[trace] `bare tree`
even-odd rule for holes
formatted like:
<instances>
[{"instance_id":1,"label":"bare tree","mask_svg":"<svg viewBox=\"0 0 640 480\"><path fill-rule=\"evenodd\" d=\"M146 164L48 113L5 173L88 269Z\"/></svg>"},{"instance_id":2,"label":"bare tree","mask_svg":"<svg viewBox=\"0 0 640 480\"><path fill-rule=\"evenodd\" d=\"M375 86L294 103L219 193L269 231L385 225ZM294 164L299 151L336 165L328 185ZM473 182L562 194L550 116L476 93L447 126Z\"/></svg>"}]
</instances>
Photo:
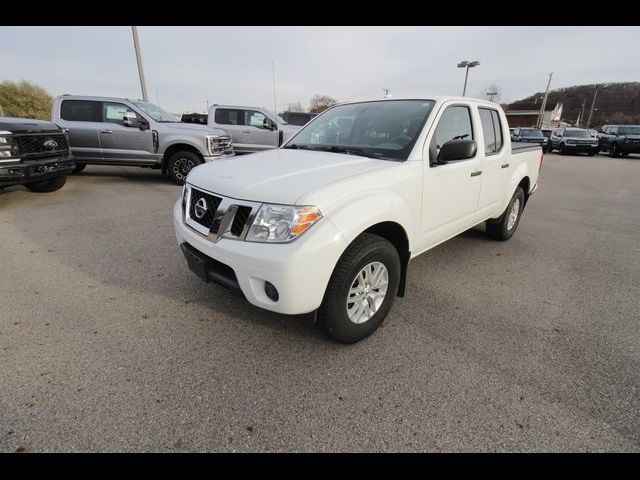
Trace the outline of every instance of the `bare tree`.
<instances>
[{"instance_id":1,"label":"bare tree","mask_svg":"<svg viewBox=\"0 0 640 480\"><path fill-rule=\"evenodd\" d=\"M288 104L288 106L287 110L291 112L303 112L305 111L300 101L299 101L292 103Z\"/></svg>"},{"instance_id":2,"label":"bare tree","mask_svg":"<svg viewBox=\"0 0 640 480\"><path fill-rule=\"evenodd\" d=\"M486 99L498 103L502 100L502 90L498 85L494 84L486 85L479 94L479 98Z\"/></svg>"},{"instance_id":3,"label":"bare tree","mask_svg":"<svg viewBox=\"0 0 640 480\"><path fill-rule=\"evenodd\" d=\"M309 111L312 113L320 113L333 105L337 103L337 101L335 98L325 95L320 95L316 94L311 98L310 103L310 107Z\"/></svg>"}]
</instances>

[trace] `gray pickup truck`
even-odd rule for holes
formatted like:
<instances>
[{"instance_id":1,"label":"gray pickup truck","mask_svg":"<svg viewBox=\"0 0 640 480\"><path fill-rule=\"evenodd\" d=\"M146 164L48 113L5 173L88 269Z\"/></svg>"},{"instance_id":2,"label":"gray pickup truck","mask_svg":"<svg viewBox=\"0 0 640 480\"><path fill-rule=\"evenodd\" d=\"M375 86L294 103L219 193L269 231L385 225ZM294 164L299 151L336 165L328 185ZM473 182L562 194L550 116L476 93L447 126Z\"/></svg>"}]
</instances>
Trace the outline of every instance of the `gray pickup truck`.
<instances>
[{"instance_id":1,"label":"gray pickup truck","mask_svg":"<svg viewBox=\"0 0 640 480\"><path fill-rule=\"evenodd\" d=\"M54 99L51 119L68 133L71 149L77 163L75 173L82 171L87 164L129 166L136 166L160 169L177 183L182 184L190 170L197 165L234 154L231 137L225 130L202 125L181 123L176 117L150 102L120 98L63 95Z\"/></svg>"}]
</instances>

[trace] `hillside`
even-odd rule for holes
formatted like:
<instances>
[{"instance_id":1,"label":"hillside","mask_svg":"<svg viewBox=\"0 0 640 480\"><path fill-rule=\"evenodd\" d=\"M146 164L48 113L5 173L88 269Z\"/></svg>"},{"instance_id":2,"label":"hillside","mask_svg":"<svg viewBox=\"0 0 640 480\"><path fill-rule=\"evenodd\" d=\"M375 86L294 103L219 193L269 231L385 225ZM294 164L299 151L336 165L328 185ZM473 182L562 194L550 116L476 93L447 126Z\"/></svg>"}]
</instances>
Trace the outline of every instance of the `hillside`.
<instances>
[{"instance_id":1,"label":"hillside","mask_svg":"<svg viewBox=\"0 0 640 480\"><path fill-rule=\"evenodd\" d=\"M629 82L625 83L614 83L598 84L598 92L591 124L593 128L598 128L605 124L640 124L640 82ZM554 90L550 90L547 109L552 108L558 103L563 103L562 120L572 124L576 122L584 101L585 102L583 127L587 119L595 91L596 85L583 85ZM544 92L539 92L531 96L508 105L508 109L539 109Z\"/></svg>"}]
</instances>

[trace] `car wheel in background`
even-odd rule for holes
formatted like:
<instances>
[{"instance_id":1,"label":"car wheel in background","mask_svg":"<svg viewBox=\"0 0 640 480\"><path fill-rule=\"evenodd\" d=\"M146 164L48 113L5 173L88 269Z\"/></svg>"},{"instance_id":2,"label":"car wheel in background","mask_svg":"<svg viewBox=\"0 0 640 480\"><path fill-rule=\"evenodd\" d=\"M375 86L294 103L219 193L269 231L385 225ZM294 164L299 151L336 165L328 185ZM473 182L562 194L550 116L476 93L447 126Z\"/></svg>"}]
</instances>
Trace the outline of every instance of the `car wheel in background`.
<instances>
[{"instance_id":1,"label":"car wheel in background","mask_svg":"<svg viewBox=\"0 0 640 480\"><path fill-rule=\"evenodd\" d=\"M33 192L44 193L52 192L58 190L64 186L67 178L66 175L64 175L47 181L25 184L25 187Z\"/></svg>"},{"instance_id":2,"label":"car wheel in background","mask_svg":"<svg viewBox=\"0 0 640 480\"><path fill-rule=\"evenodd\" d=\"M188 151L180 151L173 154L169 159L167 163L167 171L169 175L177 184L182 185L185 181L188 174L193 168L204 162L201 157L195 153Z\"/></svg>"},{"instance_id":3,"label":"car wheel in background","mask_svg":"<svg viewBox=\"0 0 640 480\"><path fill-rule=\"evenodd\" d=\"M591 150L587 152L588 154L588 156L593 157L595 155L596 151L595 150Z\"/></svg>"},{"instance_id":4,"label":"car wheel in background","mask_svg":"<svg viewBox=\"0 0 640 480\"><path fill-rule=\"evenodd\" d=\"M567 153L565 147L565 145L561 143L559 146L559 147L558 151L560 155L565 155Z\"/></svg>"},{"instance_id":5,"label":"car wheel in background","mask_svg":"<svg viewBox=\"0 0 640 480\"><path fill-rule=\"evenodd\" d=\"M518 186L504 213L498 219L486 221L486 231L489 237L495 240L504 241L512 237L518 227L524 206L525 199L524 190Z\"/></svg>"},{"instance_id":6,"label":"car wheel in background","mask_svg":"<svg viewBox=\"0 0 640 480\"><path fill-rule=\"evenodd\" d=\"M82 163L76 163L76 165L74 169L73 169L71 173L74 174L80 173L81 172L86 168L86 164Z\"/></svg>"},{"instance_id":7,"label":"car wheel in background","mask_svg":"<svg viewBox=\"0 0 640 480\"><path fill-rule=\"evenodd\" d=\"M349 344L362 340L378 328L390 310L399 286L401 267L400 257L397 250L388 240L373 234L363 233L352 242L339 259L326 289L323 301L318 311L318 319L325 328L331 338L341 343Z\"/></svg>"},{"instance_id":8,"label":"car wheel in background","mask_svg":"<svg viewBox=\"0 0 640 480\"><path fill-rule=\"evenodd\" d=\"M615 143L613 143L610 147L609 153L610 157L614 158L618 158L620 155L620 151L618 145Z\"/></svg>"}]
</instances>

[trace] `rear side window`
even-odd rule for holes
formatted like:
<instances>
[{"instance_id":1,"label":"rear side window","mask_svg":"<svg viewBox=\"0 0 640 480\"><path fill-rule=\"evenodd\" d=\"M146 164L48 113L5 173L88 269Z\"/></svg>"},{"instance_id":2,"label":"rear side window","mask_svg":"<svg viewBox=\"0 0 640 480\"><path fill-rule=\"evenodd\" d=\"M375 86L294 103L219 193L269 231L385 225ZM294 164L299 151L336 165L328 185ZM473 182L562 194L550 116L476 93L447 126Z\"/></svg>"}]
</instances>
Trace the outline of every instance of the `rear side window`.
<instances>
[{"instance_id":1,"label":"rear side window","mask_svg":"<svg viewBox=\"0 0 640 480\"><path fill-rule=\"evenodd\" d=\"M494 128L496 139L496 152L502 149L503 143L503 137L502 126L498 112L495 110L491 110L493 120Z\"/></svg>"},{"instance_id":2,"label":"rear side window","mask_svg":"<svg viewBox=\"0 0 640 480\"><path fill-rule=\"evenodd\" d=\"M221 108L216 110L214 119L216 124L231 125L244 125L245 123L244 114L246 113L242 110L232 109L227 109Z\"/></svg>"},{"instance_id":3,"label":"rear side window","mask_svg":"<svg viewBox=\"0 0 640 480\"><path fill-rule=\"evenodd\" d=\"M69 121L102 122L102 110L101 102L82 100L62 100L60 115L62 119Z\"/></svg>"},{"instance_id":4,"label":"rear side window","mask_svg":"<svg viewBox=\"0 0 640 480\"><path fill-rule=\"evenodd\" d=\"M497 151L496 144L496 138L492 115L491 110L482 108L478 108L483 132L485 151L486 155L487 154L495 153Z\"/></svg>"}]
</instances>

